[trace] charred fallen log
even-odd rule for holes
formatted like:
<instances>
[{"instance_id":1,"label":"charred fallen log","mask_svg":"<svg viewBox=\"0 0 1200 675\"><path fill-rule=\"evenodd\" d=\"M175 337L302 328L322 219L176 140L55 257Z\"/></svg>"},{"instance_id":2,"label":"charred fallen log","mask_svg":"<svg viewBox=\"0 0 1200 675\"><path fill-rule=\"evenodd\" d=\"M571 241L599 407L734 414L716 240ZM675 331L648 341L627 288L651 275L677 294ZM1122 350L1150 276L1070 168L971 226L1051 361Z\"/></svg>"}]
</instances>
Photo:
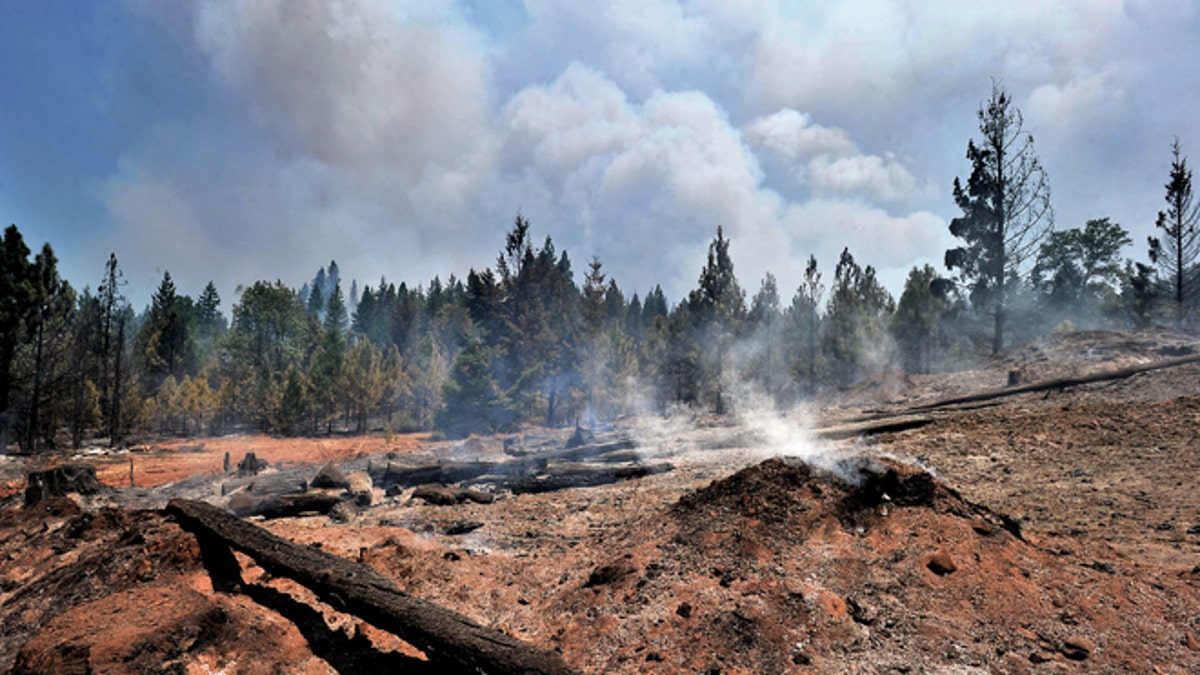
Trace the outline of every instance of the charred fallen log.
<instances>
[{"instance_id":1,"label":"charred fallen log","mask_svg":"<svg viewBox=\"0 0 1200 675\"><path fill-rule=\"evenodd\" d=\"M269 519L299 516L308 513L327 515L343 500L336 494L327 492L315 491L298 494L271 495L259 496L244 492L237 493L229 501L228 508L237 515L242 517L259 516Z\"/></svg>"},{"instance_id":2,"label":"charred fallen log","mask_svg":"<svg viewBox=\"0 0 1200 675\"><path fill-rule=\"evenodd\" d=\"M609 464L637 462L643 458L634 450L638 445L631 439L620 439L613 441L564 449L542 451L499 461L443 461L433 464L413 466L390 461L369 467L369 472L377 484L387 487L395 486L410 487L433 483L450 484L473 480L486 476L501 482L509 482L515 479L544 474L549 464L553 462L595 462Z\"/></svg>"},{"instance_id":3,"label":"charred fallen log","mask_svg":"<svg viewBox=\"0 0 1200 675\"><path fill-rule=\"evenodd\" d=\"M626 466L600 466L582 463L565 463L550 465L536 475L517 477L503 485L516 494L534 494L575 487L590 487L614 483L619 481L644 477L672 471L674 466L666 462L654 464L642 464Z\"/></svg>"},{"instance_id":4,"label":"charred fallen log","mask_svg":"<svg viewBox=\"0 0 1200 675\"><path fill-rule=\"evenodd\" d=\"M413 467L391 462L378 466L371 466L370 470L376 483L385 486L399 485L408 487L430 483L450 484L472 479L486 474L519 472L532 465L524 462L488 462L484 461L472 462L447 461L434 464Z\"/></svg>"},{"instance_id":5,"label":"charred fallen log","mask_svg":"<svg viewBox=\"0 0 1200 675\"><path fill-rule=\"evenodd\" d=\"M320 599L338 611L353 615L395 635L423 651L431 662L482 673L573 673L556 654L524 643L498 630L482 626L466 617L427 601L410 596L373 569L315 549L287 541L208 504L175 498L167 505L167 512L175 517L184 528L196 534L210 571L222 578L213 578L214 587L227 588L240 586L240 570L230 548L251 557L269 573L291 579L309 588Z\"/></svg>"},{"instance_id":6,"label":"charred fallen log","mask_svg":"<svg viewBox=\"0 0 1200 675\"><path fill-rule=\"evenodd\" d=\"M856 422L817 430L815 433L818 437L830 440L838 440L882 433L903 431L918 428L932 423L934 419L928 416L902 415L879 419Z\"/></svg>"},{"instance_id":7,"label":"charred fallen log","mask_svg":"<svg viewBox=\"0 0 1200 675\"><path fill-rule=\"evenodd\" d=\"M483 491L437 484L429 484L416 487L412 495L412 499L420 499L430 504L437 505L452 505L469 501L482 504L492 503L495 499L495 495Z\"/></svg>"},{"instance_id":8,"label":"charred fallen log","mask_svg":"<svg viewBox=\"0 0 1200 675\"><path fill-rule=\"evenodd\" d=\"M315 488L346 489L350 486L348 478L342 470L332 463L326 463L322 468L310 482L310 487Z\"/></svg>"},{"instance_id":9,"label":"charred fallen log","mask_svg":"<svg viewBox=\"0 0 1200 675\"><path fill-rule=\"evenodd\" d=\"M1020 394L1062 390L1072 387L1101 382L1123 379L1144 373L1187 365L1200 362L1200 355L1192 355L1143 364L1115 370L1103 371L1078 376L1039 381L1026 384L941 400L908 408L905 412L920 413L969 404L990 401Z\"/></svg>"},{"instance_id":10,"label":"charred fallen log","mask_svg":"<svg viewBox=\"0 0 1200 675\"><path fill-rule=\"evenodd\" d=\"M276 495L300 493L307 491L309 487L307 479L297 470L292 469L283 472L263 474L245 478L236 478L222 483L222 495L229 494L243 488L257 495Z\"/></svg>"}]
</instances>

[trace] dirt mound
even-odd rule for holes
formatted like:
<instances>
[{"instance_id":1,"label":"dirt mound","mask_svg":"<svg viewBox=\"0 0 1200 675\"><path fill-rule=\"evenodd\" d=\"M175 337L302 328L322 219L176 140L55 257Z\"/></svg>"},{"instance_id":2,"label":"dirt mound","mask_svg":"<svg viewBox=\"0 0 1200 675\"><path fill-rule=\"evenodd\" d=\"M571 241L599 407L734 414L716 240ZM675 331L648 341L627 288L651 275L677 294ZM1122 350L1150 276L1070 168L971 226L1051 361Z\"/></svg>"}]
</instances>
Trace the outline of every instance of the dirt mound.
<instances>
[{"instance_id":1,"label":"dirt mound","mask_svg":"<svg viewBox=\"0 0 1200 675\"><path fill-rule=\"evenodd\" d=\"M921 469L888 460L863 459L847 463L840 475L817 471L795 461L774 458L689 494L663 515L631 528L612 545L624 552L595 567L582 585L562 592L546 610L564 617L556 638L568 661L593 672L778 672L810 665L818 671L921 672L942 664L1019 673L1040 661L1088 660L1090 669L1147 669L1149 664L1126 652L1130 645L1153 645L1155 663L1200 663L1182 644L1188 604L1177 593L1068 563L1022 540L1008 519L970 503ZM1137 618L1126 614L1136 602Z\"/></svg>"}]
</instances>

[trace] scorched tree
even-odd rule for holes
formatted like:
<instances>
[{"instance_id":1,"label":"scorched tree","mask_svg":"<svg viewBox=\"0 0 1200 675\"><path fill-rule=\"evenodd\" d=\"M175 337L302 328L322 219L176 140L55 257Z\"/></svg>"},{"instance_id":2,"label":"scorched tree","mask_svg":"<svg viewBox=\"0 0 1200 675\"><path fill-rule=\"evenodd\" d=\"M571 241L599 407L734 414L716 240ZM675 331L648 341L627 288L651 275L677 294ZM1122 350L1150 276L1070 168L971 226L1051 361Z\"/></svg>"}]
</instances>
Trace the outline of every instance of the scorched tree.
<instances>
[{"instance_id":1,"label":"scorched tree","mask_svg":"<svg viewBox=\"0 0 1200 675\"><path fill-rule=\"evenodd\" d=\"M978 110L981 143L969 140L966 156L972 163L972 171L965 186L956 177L952 194L963 215L952 220L949 231L965 244L947 251L945 257L946 268L958 270L960 281L967 285L975 309L993 317L992 353L999 353L1003 347L1009 288L1018 277L1020 267L1035 253L1040 242L1054 226L1048 178L1033 150L1033 137L1023 130L1023 116L1012 103L1011 95L993 82L991 97Z\"/></svg>"}]
</instances>

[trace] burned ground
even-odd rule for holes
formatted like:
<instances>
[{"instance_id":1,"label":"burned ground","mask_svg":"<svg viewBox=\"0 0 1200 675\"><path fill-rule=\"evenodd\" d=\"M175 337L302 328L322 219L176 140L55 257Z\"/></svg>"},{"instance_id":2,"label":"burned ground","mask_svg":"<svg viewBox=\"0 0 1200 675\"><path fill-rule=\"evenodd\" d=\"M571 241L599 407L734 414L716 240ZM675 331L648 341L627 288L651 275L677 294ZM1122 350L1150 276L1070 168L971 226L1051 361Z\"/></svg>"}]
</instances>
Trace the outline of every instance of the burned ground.
<instances>
[{"instance_id":1,"label":"burned ground","mask_svg":"<svg viewBox=\"0 0 1200 675\"><path fill-rule=\"evenodd\" d=\"M637 440L637 451L673 470L605 485L523 494L500 491L494 503L462 502L441 506L410 499L412 488L383 496L344 524L319 515L259 521L276 535L372 566L405 590L539 647L559 651L568 664L585 672L1199 672L1200 663L1200 505L1194 493L1200 462L1200 365L1183 365L1114 380L935 409L924 426L826 445L780 446L750 425L723 420L614 430ZM401 439L333 439L272 449L269 438L194 441L135 455L136 489L129 490L126 457L96 459L101 480L121 490L21 507L19 471L10 457L0 527L0 666L20 672L64 672L73 666L189 672L350 672L370 664L411 663L420 654L382 631L326 607L304 588L269 575L238 555L253 593L214 593L194 538L157 509L172 495L223 503L221 458L229 450L237 461L248 449L287 470L317 471L332 460L349 473L382 462L437 458L502 460L506 439L474 439L470 446ZM898 414L932 401L1005 387L1013 371L1026 383L1186 356L1198 343L1184 334L1142 334L1078 333L1041 341L978 371L945 375L877 378L820 405L815 415L821 427L871 415ZM572 430L537 435L563 448ZM508 447L536 445L529 435L508 438ZM824 462L801 462L819 450ZM458 486L490 490L485 481ZM153 488L154 477L176 482Z\"/></svg>"}]
</instances>

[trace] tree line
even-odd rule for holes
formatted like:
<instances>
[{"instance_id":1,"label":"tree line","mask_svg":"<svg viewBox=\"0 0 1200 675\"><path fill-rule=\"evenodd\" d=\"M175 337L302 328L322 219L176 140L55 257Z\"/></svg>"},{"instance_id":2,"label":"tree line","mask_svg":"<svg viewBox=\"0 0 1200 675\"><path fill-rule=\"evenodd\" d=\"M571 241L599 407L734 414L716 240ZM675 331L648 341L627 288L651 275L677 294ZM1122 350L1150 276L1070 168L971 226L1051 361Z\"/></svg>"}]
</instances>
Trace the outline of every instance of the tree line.
<instances>
[{"instance_id":1,"label":"tree line","mask_svg":"<svg viewBox=\"0 0 1200 675\"><path fill-rule=\"evenodd\" d=\"M108 257L94 292L61 279L50 243L33 255L15 224L5 230L0 255L0 425L5 441L31 451L104 439L117 446L136 434L206 435L245 428L290 436L369 430L438 430L451 437L508 430L527 424L580 424L685 405L724 413L750 388L783 406L897 367L914 374L946 370L1053 329L1143 326L1157 320L1188 324L1196 305L1199 210L1191 194L1191 173L1176 139L1164 208L1156 222L1161 235L1148 240L1149 265L1122 258L1130 234L1108 217L1055 231L1048 180L1008 93L995 85L979 111L981 139L968 142L969 177L952 185L961 214L949 226L962 245L945 252L946 275L927 264L911 269L898 300L845 248L827 278L815 256L807 258L802 279L787 302L770 272L749 297L735 274L729 237L718 227L692 291L671 303L659 287L629 297L594 256L577 282L573 260L548 237L536 244L529 220L517 214L493 266L413 287L384 280L345 292L335 260L299 289L261 280L241 289L227 319L212 281L194 298L179 291L167 271L144 309L138 313L123 293L124 277L115 254Z\"/></svg>"}]
</instances>

